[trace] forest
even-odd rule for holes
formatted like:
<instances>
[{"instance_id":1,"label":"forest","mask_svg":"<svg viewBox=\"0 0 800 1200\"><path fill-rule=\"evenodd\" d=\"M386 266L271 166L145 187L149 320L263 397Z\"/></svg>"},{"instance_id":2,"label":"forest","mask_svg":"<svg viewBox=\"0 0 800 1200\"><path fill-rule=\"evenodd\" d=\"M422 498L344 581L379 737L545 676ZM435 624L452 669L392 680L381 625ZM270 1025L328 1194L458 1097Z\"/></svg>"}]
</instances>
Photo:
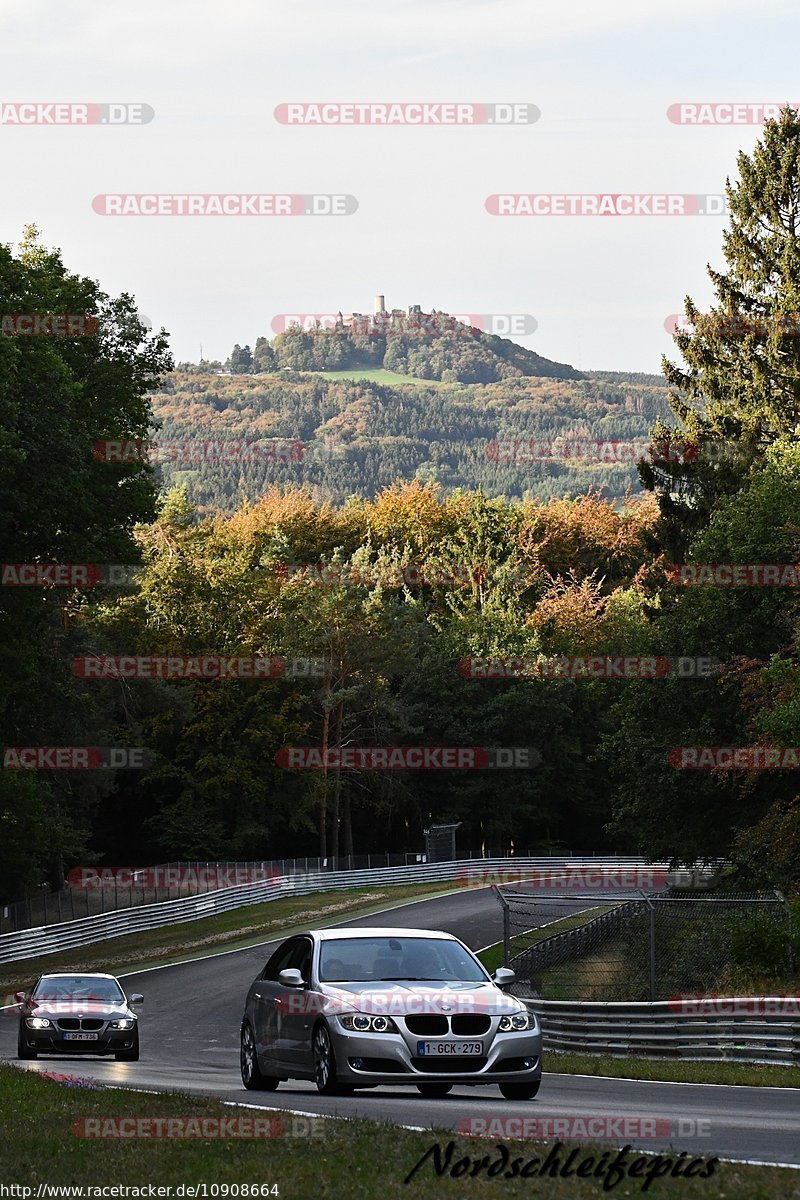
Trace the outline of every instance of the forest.
<instances>
[{"instance_id":1,"label":"forest","mask_svg":"<svg viewBox=\"0 0 800 1200\"><path fill-rule=\"evenodd\" d=\"M164 486L182 485L201 511L232 510L276 485L305 486L318 502L343 503L352 495L372 498L399 479L438 484L445 494L459 489L479 489L489 496L541 500L591 491L614 502L641 488L634 454L614 455L615 444L648 443L651 427L669 415L667 382L657 377L607 377L600 373L579 380L542 377L512 377L490 384L386 384L367 378L348 380L317 373L219 375L187 366L168 375L152 397L154 414L161 425L153 439L176 449L157 460ZM303 452L295 457L233 454L225 461L224 442L258 443L271 438L300 441ZM557 439L597 443L601 448L582 447L578 457L568 457ZM218 456L206 458L199 446L214 441L223 443Z\"/></svg>"},{"instance_id":2,"label":"forest","mask_svg":"<svg viewBox=\"0 0 800 1200\"><path fill-rule=\"evenodd\" d=\"M6 564L92 564L85 576L8 572L0 589L0 700L4 753L0 784L2 891L10 898L86 863L137 865L173 859L226 859L420 849L429 822L460 821L460 847L502 854L515 849L636 852L681 861L726 854L745 878L796 889L800 874L800 805L796 774L800 677L797 571L784 571L772 587L756 564L797 564L800 517L800 341L780 317L798 311L800 121L788 108L772 122L729 186L724 271L711 271L715 319L702 320L691 298L663 379L509 375L479 384L438 381L419 391L320 377L174 372L166 331L147 331L129 294L111 298L28 229L15 250L0 246L0 288L7 311L85 313L98 319L95 333L77 338L0 336L0 531ZM691 444L692 455L648 455L624 470L637 478L636 492L606 464L569 478L543 474L524 480L485 450L492 439L599 435ZM141 460L101 461L93 451L99 440L165 438L301 439L309 458L248 476L242 463L195 472ZM49 746L146 750L146 764L112 768L107 752L82 771L20 752ZM444 749L470 751L460 766L420 766ZM385 769L397 747L416 751L403 769Z\"/></svg>"}]
</instances>

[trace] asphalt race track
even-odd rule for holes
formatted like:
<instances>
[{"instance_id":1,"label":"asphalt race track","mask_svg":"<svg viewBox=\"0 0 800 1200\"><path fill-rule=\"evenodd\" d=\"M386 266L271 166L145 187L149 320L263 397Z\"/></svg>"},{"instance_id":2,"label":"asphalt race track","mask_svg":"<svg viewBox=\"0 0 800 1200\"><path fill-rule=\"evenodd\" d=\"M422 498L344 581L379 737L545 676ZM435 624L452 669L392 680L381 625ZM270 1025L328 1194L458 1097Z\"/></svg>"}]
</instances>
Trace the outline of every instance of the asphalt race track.
<instances>
[{"instance_id":1,"label":"asphalt race track","mask_svg":"<svg viewBox=\"0 0 800 1200\"><path fill-rule=\"evenodd\" d=\"M457 1087L444 1099L423 1099L413 1087L379 1087L347 1097L321 1097L312 1083L287 1081L274 1093L247 1092L240 1083L238 1030L247 989L276 944L276 940L257 947L122 976L127 992L140 991L146 996L141 1018L142 1060L129 1064L81 1056L41 1058L24 1066L31 1070L60 1071L108 1083L212 1095L221 1099L311 1114L372 1117L414 1127L453 1128L466 1118L545 1117L651 1117L669 1121L669 1135L631 1142L651 1151L668 1146L703 1157L716 1154L725 1159L800 1166L800 1090L664 1083L553 1074L545 1073L539 1097L529 1102L504 1101L496 1087ZM347 921L341 925L405 926L449 930L475 950L497 941L503 936L499 907L490 889L464 891ZM0 1019L0 1057L16 1062L17 1019ZM575 910L585 907L576 895ZM614 1144L622 1145L626 1139L613 1137Z\"/></svg>"}]
</instances>

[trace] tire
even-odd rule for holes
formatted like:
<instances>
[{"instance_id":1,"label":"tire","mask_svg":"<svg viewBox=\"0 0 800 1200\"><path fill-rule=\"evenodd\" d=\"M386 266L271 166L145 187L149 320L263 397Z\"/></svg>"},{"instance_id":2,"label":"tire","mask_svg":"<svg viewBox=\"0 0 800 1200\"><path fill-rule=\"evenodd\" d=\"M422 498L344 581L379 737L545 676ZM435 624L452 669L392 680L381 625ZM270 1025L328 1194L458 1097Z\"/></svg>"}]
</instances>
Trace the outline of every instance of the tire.
<instances>
[{"instance_id":1,"label":"tire","mask_svg":"<svg viewBox=\"0 0 800 1200\"><path fill-rule=\"evenodd\" d=\"M19 1029L18 1036L18 1044L17 1057L21 1060L32 1060L37 1059L38 1055L37 1051L30 1048L25 1044L22 1028Z\"/></svg>"},{"instance_id":2,"label":"tire","mask_svg":"<svg viewBox=\"0 0 800 1200\"><path fill-rule=\"evenodd\" d=\"M416 1086L422 1096L428 1098L436 1098L445 1096L452 1090L453 1084L435 1081L417 1083Z\"/></svg>"},{"instance_id":3,"label":"tire","mask_svg":"<svg viewBox=\"0 0 800 1200\"><path fill-rule=\"evenodd\" d=\"M511 1100L529 1100L535 1098L540 1089L541 1079L531 1083L508 1083L499 1085L500 1091L504 1098Z\"/></svg>"},{"instance_id":4,"label":"tire","mask_svg":"<svg viewBox=\"0 0 800 1200\"><path fill-rule=\"evenodd\" d=\"M115 1052L114 1057L117 1062L129 1062L138 1061L140 1056L140 1048L138 1030L136 1028L135 1033L134 1043L131 1048Z\"/></svg>"},{"instance_id":5,"label":"tire","mask_svg":"<svg viewBox=\"0 0 800 1200\"><path fill-rule=\"evenodd\" d=\"M240 1037L240 1069L242 1081L246 1089L251 1090L272 1091L277 1089L280 1081L277 1077L267 1076L261 1072L258 1062L255 1040L252 1028L249 1022L245 1022L242 1027Z\"/></svg>"},{"instance_id":6,"label":"tire","mask_svg":"<svg viewBox=\"0 0 800 1200\"><path fill-rule=\"evenodd\" d=\"M354 1088L350 1085L340 1083L337 1079L336 1063L333 1046L328 1028L323 1021L316 1026L313 1034L312 1049L316 1085L319 1093L323 1095L345 1095L352 1094Z\"/></svg>"}]
</instances>

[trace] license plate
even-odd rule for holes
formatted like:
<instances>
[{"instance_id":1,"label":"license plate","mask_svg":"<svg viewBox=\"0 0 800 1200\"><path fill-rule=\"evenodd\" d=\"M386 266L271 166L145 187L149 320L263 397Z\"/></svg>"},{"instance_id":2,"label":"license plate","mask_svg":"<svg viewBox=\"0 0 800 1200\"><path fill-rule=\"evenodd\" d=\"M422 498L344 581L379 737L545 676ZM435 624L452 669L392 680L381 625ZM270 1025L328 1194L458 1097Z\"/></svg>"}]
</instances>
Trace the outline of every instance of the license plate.
<instances>
[{"instance_id":1,"label":"license plate","mask_svg":"<svg viewBox=\"0 0 800 1200\"><path fill-rule=\"evenodd\" d=\"M63 1034L64 1040L81 1041L93 1041L98 1040L99 1034L96 1032L67 1032Z\"/></svg>"},{"instance_id":2,"label":"license plate","mask_svg":"<svg viewBox=\"0 0 800 1200\"><path fill-rule=\"evenodd\" d=\"M422 1057L472 1056L483 1056L483 1043L479 1041L473 1042L434 1042L418 1041L417 1046L417 1056Z\"/></svg>"}]
</instances>

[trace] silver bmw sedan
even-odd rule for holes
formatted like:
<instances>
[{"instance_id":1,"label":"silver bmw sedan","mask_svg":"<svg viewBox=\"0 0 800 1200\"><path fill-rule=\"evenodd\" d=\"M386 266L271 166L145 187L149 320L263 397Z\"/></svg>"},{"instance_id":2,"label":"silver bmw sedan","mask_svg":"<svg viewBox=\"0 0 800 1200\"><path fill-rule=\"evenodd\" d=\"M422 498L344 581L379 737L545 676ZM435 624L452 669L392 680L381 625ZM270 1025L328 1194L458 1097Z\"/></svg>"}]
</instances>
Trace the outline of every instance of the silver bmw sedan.
<instances>
[{"instance_id":1,"label":"silver bmw sedan","mask_svg":"<svg viewBox=\"0 0 800 1200\"><path fill-rule=\"evenodd\" d=\"M287 939L276 950L248 991L240 1032L242 1081L247 1089L272 1090L288 1079L314 1080L322 1094L344 1094L356 1088L413 1083L424 1096L444 1096L455 1086L497 1084L505 1098L524 1100L536 1096L541 1080L541 1029L533 1012L501 990L515 977L513 972L501 967L492 977L466 945L448 933L413 929L349 928L310 931Z\"/></svg>"}]
</instances>

